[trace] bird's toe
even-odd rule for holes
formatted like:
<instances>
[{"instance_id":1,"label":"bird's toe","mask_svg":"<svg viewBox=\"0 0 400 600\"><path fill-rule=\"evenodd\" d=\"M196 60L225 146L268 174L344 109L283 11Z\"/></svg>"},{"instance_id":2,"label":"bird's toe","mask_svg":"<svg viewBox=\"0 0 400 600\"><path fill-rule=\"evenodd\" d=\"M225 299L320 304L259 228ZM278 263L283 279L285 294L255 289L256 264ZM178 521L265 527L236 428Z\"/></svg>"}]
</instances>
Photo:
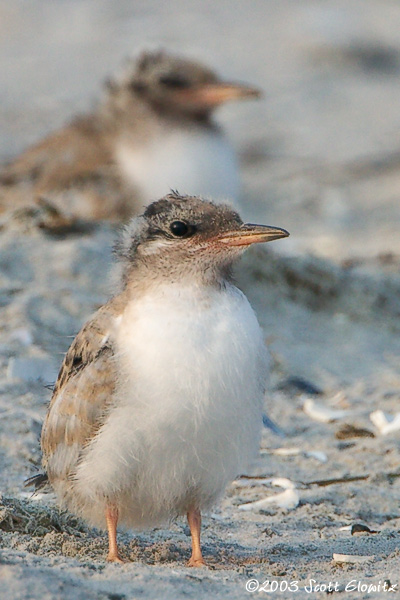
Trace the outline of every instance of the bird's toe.
<instances>
[{"instance_id":1,"label":"bird's toe","mask_svg":"<svg viewBox=\"0 0 400 600\"><path fill-rule=\"evenodd\" d=\"M187 565L189 567L205 568L209 566L207 564L202 557L200 558L195 558L191 557L188 562Z\"/></svg>"},{"instance_id":2,"label":"bird's toe","mask_svg":"<svg viewBox=\"0 0 400 600\"><path fill-rule=\"evenodd\" d=\"M120 564L124 564L128 561L123 560L118 554L108 554L107 558L107 562Z\"/></svg>"}]
</instances>

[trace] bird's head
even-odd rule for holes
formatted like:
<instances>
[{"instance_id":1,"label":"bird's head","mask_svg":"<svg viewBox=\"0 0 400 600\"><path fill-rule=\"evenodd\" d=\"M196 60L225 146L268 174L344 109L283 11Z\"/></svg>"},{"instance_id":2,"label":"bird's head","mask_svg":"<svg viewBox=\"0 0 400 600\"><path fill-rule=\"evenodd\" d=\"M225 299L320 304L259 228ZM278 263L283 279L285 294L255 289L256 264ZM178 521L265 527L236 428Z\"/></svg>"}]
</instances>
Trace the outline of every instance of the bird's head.
<instances>
[{"instance_id":1,"label":"bird's head","mask_svg":"<svg viewBox=\"0 0 400 600\"><path fill-rule=\"evenodd\" d=\"M139 98L151 105L154 109L177 115L200 119L206 119L216 107L228 101L259 97L260 93L256 88L241 84L222 81L213 71L199 63L171 55L162 51L156 52L143 52L136 61L131 61L123 75L119 80L109 82L109 92L111 96L121 94L135 99Z\"/></svg>"},{"instance_id":2,"label":"bird's head","mask_svg":"<svg viewBox=\"0 0 400 600\"><path fill-rule=\"evenodd\" d=\"M116 246L116 253L123 262L125 280L131 275L137 278L141 271L146 278L173 281L192 280L211 283L219 282L229 276L231 266L244 250L253 244L272 241L290 235L285 229L262 225L244 224L237 212L227 205L218 204L192 196L182 196L174 192L164 198L149 205L142 216L134 218L126 227L120 240Z\"/></svg>"}]
</instances>

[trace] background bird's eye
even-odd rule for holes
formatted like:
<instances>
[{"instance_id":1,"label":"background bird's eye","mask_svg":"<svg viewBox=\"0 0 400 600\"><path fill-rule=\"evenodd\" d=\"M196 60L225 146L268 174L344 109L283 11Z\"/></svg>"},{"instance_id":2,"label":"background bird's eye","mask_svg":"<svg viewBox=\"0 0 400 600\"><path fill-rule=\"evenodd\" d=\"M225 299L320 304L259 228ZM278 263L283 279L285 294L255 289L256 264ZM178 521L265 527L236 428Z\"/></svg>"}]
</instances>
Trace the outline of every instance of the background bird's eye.
<instances>
[{"instance_id":1,"label":"background bird's eye","mask_svg":"<svg viewBox=\"0 0 400 600\"><path fill-rule=\"evenodd\" d=\"M159 79L159 83L167 87L175 89L183 89L191 86L190 85L189 82L183 77L177 74L168 74L162 75Z\"/></svg>"},{"instance_id":2,"label":"background bird's eye","mask_svg":"<svg viewBox=\"0 0 400 600\"><path fill-rule=\"evenodd\" d=\"M132 92L140 94L141 93L145 91L146 87L147 86L143 83L136 81L129 83L129 86Z\"/></svg>"},{"instance_id":3,"label":"background bird's eye","mask_svg":"<svg viewBox=\"0 0 400 600\"><path fill-rule=\"evenodd\" d=\"M179 237L187 237L193 233L194 233L194 231L193 227L182 221L175 221L170 224L170 230L174 236Z\"/></svg>"}]
</instances>

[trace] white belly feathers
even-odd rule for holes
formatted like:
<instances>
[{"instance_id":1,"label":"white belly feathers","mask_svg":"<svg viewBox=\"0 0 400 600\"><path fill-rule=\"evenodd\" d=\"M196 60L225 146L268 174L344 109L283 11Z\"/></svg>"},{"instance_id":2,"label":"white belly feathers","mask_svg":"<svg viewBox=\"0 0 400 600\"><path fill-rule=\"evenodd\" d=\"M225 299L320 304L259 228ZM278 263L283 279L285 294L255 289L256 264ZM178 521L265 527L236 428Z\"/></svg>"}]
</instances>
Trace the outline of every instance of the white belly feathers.
<instances>
[{"instance_id":1,"label":"white belly feathers","mask_svg":"<svg viewBox=\"0 0 400 600\"><path fill-rule=\"evenodd\" d=\"M163 130L146 145L136 149L128 140L121 140L116 149L117 162L122 173L140 194L146 204L165 195L172 189L176 189L182 194L193 194L220 200L237 202L239 197L239 180L237 159L230 145L220 132L203 130L190 131L182 129L178 131Z\"/></svg>"},{"instance_id":2,"label":"white belly feathers","mask_svg":"<svg viewBox=\"0 0 400 600\"><path fill-rule=\"evenodd\" d=\"M90 487L93 501L100 497L112 498L113 494L126 495L126 505L121 507L121 520L132 526L152 525L186 511L191 500L191 494L200 501L200 508L208 508L234 477L244 471L258 448L262 416L263 387L267 371L264 341L256 318L245 296L233 286L223 293L189 289L182 286L168 285L128 305L116 326L117 358L122 375L116 406L88 450L77 472L77 486L81 476L86 490Z\"/></svg>"}]
</instances>

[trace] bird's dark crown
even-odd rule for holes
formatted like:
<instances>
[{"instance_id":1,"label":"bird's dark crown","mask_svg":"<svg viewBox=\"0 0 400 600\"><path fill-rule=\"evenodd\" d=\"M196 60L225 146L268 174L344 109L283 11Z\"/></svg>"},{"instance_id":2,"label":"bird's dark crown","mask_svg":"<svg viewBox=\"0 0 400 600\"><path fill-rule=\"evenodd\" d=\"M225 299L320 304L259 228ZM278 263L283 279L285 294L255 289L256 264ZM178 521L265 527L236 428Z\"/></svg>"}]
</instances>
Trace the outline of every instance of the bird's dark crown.
<instances>
[{"instance_id":1,"label":"bird's dark crown","mask_svg":"<svg viewBox=\"0 0 400 600\"><path fill-rule=\"evenodd\" d=\"M210 201L191 196L182 196L177 192L173 191L164 198L154 202L147 207L143 215L148 224L149 238L158 235L162 235L172 238L187 238L191 237L204 238L209 238L224 231L239 228L243 223L238 213L229 206L221 204L217 205ZM186 225L188 231L184 231L184 227L177 227L178 222Z\"/></svg>"}]
</instances>

